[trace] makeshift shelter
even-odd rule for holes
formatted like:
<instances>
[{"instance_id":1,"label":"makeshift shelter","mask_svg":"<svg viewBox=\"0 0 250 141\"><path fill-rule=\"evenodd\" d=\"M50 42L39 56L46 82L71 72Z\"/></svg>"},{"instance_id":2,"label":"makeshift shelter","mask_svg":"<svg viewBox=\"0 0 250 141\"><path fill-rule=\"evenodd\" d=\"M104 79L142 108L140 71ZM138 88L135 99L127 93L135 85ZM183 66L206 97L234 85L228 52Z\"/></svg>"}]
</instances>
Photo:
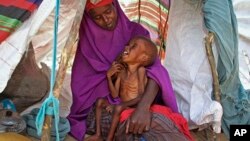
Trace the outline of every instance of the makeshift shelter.
<instances>
[{"instance_id":1,"label":"makeshift shelter","mask_svg":"<svg viewBox=\"0 0 250 141\"><path fill-rule=\"evenodd\" d=\"M204 39L209 31L215 34L215 41L213 48L215 55L218 54L219 58L215 57L218 64L222 62L227 67L222 67L218 65L217 70L222 72L219 76L220 85L222 90L222 102L227 102L221 106L229 109L227 99L234 101L230 110L234 109L234 115L226 115L223 119L223 131L228 135L229 124L249 124L250 120L250 116L246 113L249 109L249 96L241 86L240 81L230 81L238 83L222 83L228 80L233 76L238 80L238 62L237 33L232 5L233 3L237 10L243 11L238 13L239 23L240 45L246 53L249 53L249 40L250 36L247 28L243 22L249 21L249 11L244 11L250 5L247 0L229 0L206 0L202 1L196 0L141 0L137 1L133 0L119 0L125 12L131 20L139 22L151 31L151 35L154 41L158 41L160 49L166 49L166 57L163 61L170 74L175 91L177 96L179 111L188 119L191 129L200 128L207 124L213 124L218 133L220 130L220 119L222 114L222 110L219 102L215 102L212 97L213 87L213 78L211 74L209 63L206 56ZM21 108L22 114L30 112L33 108L41 106L35 103L45 98L48 91L48 84L43 84L48 81L49 75L46 76L47 67L43 63L43 69L35 67L33 75L30 79L34 78L40 74L39 82L37 81L22 83L15 89L11 88L7 88L9 84L16 85L16 83L10 81L14 70L18 72L21 58L26 55L24 51L28 50L29 43L32 43L36 60L30 61L25 61L35 66L41 62L45 62L50 67L51 57L53 21L54 17L53 10L56 4L48 0L38 0L34 2L41 4L37 9L33 8L27 18L23 20L23 24L19 22L20 27L6 39L7 35L5 35L4 40L0 45L0 82L0 91L13 93L18 88L21 92L21 87L28 85L33 87L27 88L27 94L23 103L30 95L32 88L36 91L39 86L41 94L39 93L29 108L24 111ZM70 74L71 60L67 66L68 55L74 55L74 51L77 43L77 34L79 25L86 0L82 1L78 0L62 0L61 5L59 28L58 54L62 55L57 59L62 63L58 72L62 72L67 69L64 80L64 72L57 77L59 83L56 84L57 94L60 94L59 101L61 101L60 110L60 117L67 117L71 105ZM208 20L219 17L209 17L206 12L212 11L216 11L224 5L224 11L217 11L221 14L225 14L225 21L222 21L221 26L227 21L230 21L226 28L218 30L213 28L217 21L213 21L211 25L206 24ZM247 64L240 68L241 76L249 78ZM239 90L231 94L239 98L233 99L226 94L233 89ZM228 58L221 58L222 49L229 53ZM227 120L227 116L234 117L234 121ZM168 19L168 8L169 4L171 11ZM45 85L34 86L34 82ZM244 63L246 57L243 57L240 62ZM25 74L29 74L28 69L24 69ZM0 4L4 4L7 1L1 0ZM20 101L20 96L16 99L16 103ZM228 40L224 40L225 36L232 39ZM229 27L231 32L226 33ZM212 3L217 3L214 5L208 5ZM246 78L243 82L248 81ZM232 112L227 110L226 113ZM9 30L14 32L14 29ZM239 87L232 87L237 85ZM242 57L241 51L240 56Z\"/></svg>"}]
</instances>

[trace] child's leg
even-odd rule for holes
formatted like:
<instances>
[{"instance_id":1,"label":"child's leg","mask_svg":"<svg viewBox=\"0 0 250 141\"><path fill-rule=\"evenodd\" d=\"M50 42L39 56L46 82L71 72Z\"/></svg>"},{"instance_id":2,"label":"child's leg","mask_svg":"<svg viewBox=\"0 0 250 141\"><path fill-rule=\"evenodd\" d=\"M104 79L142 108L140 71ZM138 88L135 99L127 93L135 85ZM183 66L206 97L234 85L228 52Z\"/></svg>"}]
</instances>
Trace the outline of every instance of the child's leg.
<instances>
[{"instance_id":1,"label":"child's leg","mask_svg":"<svg viewBox=\"0 0 250 141\"><path fill-rule=\"evenodd\" d=\"M102 112L102 109L108 105L110 104L108 103L107 99L103 98L101 98L97 100L96 105L96 134L97 136L101 136L101 120L102 114L101 116Z\"/></svg>"},{"instance_id":2,"label":"child's leg","mask_svg":"<svg viewBox=\"0 0 250 141\"><path fill-rule=\"evenodd\" d=\"M124 107L120 105L116 105L114 108L112 119L112 121L111 125L107 139L107 141L112 141L114 137L115 132L119 122L121 112L127 107Z\"/></svg>"},{"instance_id":3,"label":"child's leg","mask_svg":"<svg viewBox=\"0 0 250 141\"><path fill-rule=\"evenodd\" d=\"M103 98L101 98L97 100L96 103L96 116L95 114L96 118L96 131L95 135L91 136L86 138L85 141L103 141L101 134L101 123L102 109L108 105L110 104L108 103L107 99Z\"/></svg>"}]
</instances>

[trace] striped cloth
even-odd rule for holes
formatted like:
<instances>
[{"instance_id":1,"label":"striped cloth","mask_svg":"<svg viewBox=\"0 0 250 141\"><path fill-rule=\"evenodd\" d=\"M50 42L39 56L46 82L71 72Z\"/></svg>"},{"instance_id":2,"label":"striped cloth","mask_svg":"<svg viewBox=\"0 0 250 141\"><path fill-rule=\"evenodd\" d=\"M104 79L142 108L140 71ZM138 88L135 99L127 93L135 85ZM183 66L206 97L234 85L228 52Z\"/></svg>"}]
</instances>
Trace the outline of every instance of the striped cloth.
<instances>
[{"instance_id":1,"label":"striped cloth","mask_svg":"<svg viewBox=\"0 0 250 141\"><path fill-rule=\"evenodd\" d=\"M109 130L111 126L112 119L112 115L109 113L104 109L102 110L101 125L101 132L102 138L104 138L105 139L108 135ZM96 117L95 112L96 114L96 110L95 106L94 106L88 115L86 122L87 120L87 129L86 134L90 135L94 135L96 131Z\"/></svg>"},{"instance_id":2,"label":"striped cloth","mask_svg":"<svg viewBox=\"0 0 250 141\"><path fill-rule=\"evenodd\" d=\"M150 109L151 113L157 117L154 117L153 115L151 126L152 131L149 131L152 133L146 133L143 138L147 138L147 140L151 141L153 136L150 134L162 134L160 135L164 138L160 139L157 139L157 141L164 140L162 141L167 141L163 139L169 137L170 138L175 141L176 141L179 139L183 139L184 135L189 141L194 141L194 140L189 131L188 124L186 120L182 115L178 113L174 113L170 108L162 105L155 104L150 107ZM121 113L120 122L120 123L124 123L131 115L134 111L134 108L130 108L125 110ZM177 131L178 128L178 132L174 132L175 129ZM167 134L172 134L171 136ZM157 116L155 115L160 114ZM172 128L174 127L177 129ZM118 130L121 132L123 131ZM151 135L146 135L149 134Z\"/></svg>"},{"instance_id":3,"label":"striped cloth","mask_svg":"<svg viewBox=\"0 0 250 141\"><path fill-rule=\"evenodd\" d=\"M162 59L164 59L165 55L165 46L167 35L168 23L167 25L168 18L168 14L169 10L170 0L123 0L119 0L119 2L126 15L127 15L130 20L139 23L145 27L150 33L151 39L155 42L159 49L163 49L164 50L160 50L159 54Z\"/></svg>"},{"instance_id":4,"label":"striped cloth","mask_svg":"<svg viewBox=\"0 0 250 141\"><path fill-rule=\"evenodd\" d=\"M13 1L7 0L1 0L0 3L0 43L4 41L9 35L15 31L15 29L19 27L25 20L29 18L32 12L39 6L42 1L43 0L17 0Z\"/></svg>"},{"instance_id":5,"label":"striped cloth","mask_svg":"<svg viewBox=\"0 0 250 141\"><path fill-rule=\"evenodd\" d=\"M178 113L174 113L167 107L155 104L151 107L152 115L152 121L150 130L147 132L145 132L141 135L125 134L126 125L126 121L133 112L135 110L132 108L130 108L122 112L120 119L120 123L118 126L114 137L116 141L129 141L142 140L142 138L148 141L194 141L194 140L189 131L188 126L186 119L179 114ZM102 112L101 123L101 134L104 139L108 136L108 134L112 120L112 114L108 113L104 108ZM85 132L89 135L94 135L96 131L96 125L95 108L94 106L88 115L87 120L87 132Z\"/></svg>"},{"instance_id":6,"label":"striped cloth","mask_svg":"<svg viewBox=\"0 0 250 141\"><path fill-rule=\"evenodd\" d=\"M158 141L192 141L192 139L190 139L186 138L173 121L161 114L157 113L152 113L152 119L151 126L150 130L140 135L130 134L126 134L125 132L126 126L126 122L122 122L118 127L117 131L114 138L115 138L115 141Z\"/></svg>"},{"instance_id":7,"label":"striped cloth","mask_svg":"<svg viewBox=\"0 0 250 141\"><path fill-rule=\"evenodd\" d=\"M160 49L165 49L165 47L167 35L168 23L167 25L169 10L170 0L123 0L119 0L119 2L126 15L127 15L130 20L141 24L147 29L149 30L150 34L151 37L156 44ZM164 51L162 51L160 55L161 55L162 60L164 57Z\"/></svg>"}]
</instances>

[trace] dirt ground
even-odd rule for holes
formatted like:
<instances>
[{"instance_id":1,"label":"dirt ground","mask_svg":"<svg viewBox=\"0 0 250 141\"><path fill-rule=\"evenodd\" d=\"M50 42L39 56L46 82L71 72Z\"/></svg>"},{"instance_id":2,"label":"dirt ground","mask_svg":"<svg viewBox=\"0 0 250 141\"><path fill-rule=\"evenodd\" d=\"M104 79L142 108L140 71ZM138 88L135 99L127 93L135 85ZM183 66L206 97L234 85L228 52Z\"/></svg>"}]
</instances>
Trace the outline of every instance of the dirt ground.
<instances>
[{"instance_id":1,"label":"dirt ground","mask_svg":"<svg viewBox=\"0 0 250 141\"><path fill-rule=\"evenodd\" d=\"M195 141L229 141L223 133L215 135L218 137L215 140L214 135L214 134L211 129L205 129L201 131L193 130L190 131L190 132L193 137ZM73 137L69 136L67 136L64 141L76 141ZM34 139L36 138L28 137L32 140L30 141L40 141L36 139Z\"/></svg>"},{"instance_id":2,"label":"dirt ground","mask_svg":"<svg viewBox=\"0 0 250 141\"><path fill-rule=\"evenodd\" d=\"M190 132L193 137L194 137L195 141L229 141L223 133L217 134L216 135L216 140L214 137L215 134L210 130L208 129L204 129L206 130L198 131L192 131Z\"/></svg>"}]
</instances>

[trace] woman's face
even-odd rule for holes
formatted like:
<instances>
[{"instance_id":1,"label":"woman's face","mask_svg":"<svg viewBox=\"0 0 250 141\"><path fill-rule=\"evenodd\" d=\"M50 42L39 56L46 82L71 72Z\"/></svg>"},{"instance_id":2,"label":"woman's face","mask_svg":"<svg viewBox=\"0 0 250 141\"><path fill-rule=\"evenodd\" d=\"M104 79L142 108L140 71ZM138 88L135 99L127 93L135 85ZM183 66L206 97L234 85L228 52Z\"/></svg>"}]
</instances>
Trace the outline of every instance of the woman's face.
<instances>
[{"instance_id":1,"label":"woman's face","mask_svg":"<svg viewBox=\"0 0 250 141\"><path fill-rule=\"evenodd\" d=\"M98 7L90 10L89 13L91 17L96 24L102 28L106 30L114 30L115 26L116 28L117 20L117 13L115 7L114 8L113 4L110 4L106 5L102 7Z\"/></svg>"}]
</instances>

